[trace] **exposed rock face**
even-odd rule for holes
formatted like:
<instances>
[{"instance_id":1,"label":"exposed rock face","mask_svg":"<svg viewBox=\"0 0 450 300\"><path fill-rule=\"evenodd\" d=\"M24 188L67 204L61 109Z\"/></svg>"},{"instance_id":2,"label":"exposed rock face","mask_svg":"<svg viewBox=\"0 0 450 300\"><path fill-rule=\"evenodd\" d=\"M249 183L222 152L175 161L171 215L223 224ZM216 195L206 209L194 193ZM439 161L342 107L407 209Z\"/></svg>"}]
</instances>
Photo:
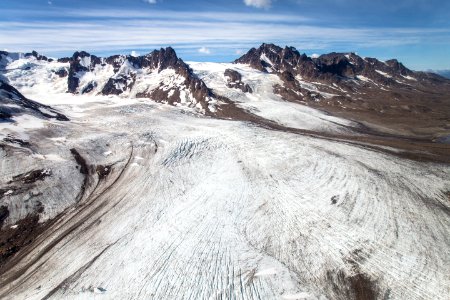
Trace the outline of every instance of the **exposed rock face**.
<instances>
[{"instance_id":1,"label":"exposed rock face","mask_svg":"<svg viewBox=\"0 0 450 300\"><path fill-rule=\"evenodd\" d=\"M285 71L289 71L295 74L311 77L317 75L318 71L316 65L311 58L307 57L305 54L301 54L293 47L285 47L284 49L278 46L271 44L262 44L258 49L253 48L240 58L235 61L235 63L239 63L248 64L254 68L263 72L274 73L279 73Z\"/></svg>"},{"instance_id":2,"label":"exposed rock face","mask_svg":"<svg viewBox=\"0 0 450 300\"><path fill-rule=\"evenodd\" d=\"M65 68L60 68L62 69L55 70L54 73L60 77L66 77L68 74L68 70Z\"/></svg>"},{"instance_id":3,"label":"exposed rock face","mask_svg":"<svg viewBox=\"0 0 450 300\"><path fill-rule=\"evenodd\" d=\"M430 75L422 72L415 72L410 70L398 61L394 59L383 62L373 58L363 58L353 53L331 53L322 55L317 58L310 58L305 54L301 54L293 47L288 47L282 48L272 44L262 44L258 49L253 48L234 62L248 64L252 67L263 72L274 73L280 74L285 71L289 71L294 75L309 80L317 80L329 83L338 83L350 79L362 81L357 76L363 76L377 83L388 85L396 85L401 84L395 79L404 80L406 76L418 80L430 80ZM443 78L435 75L431 77L435 80L442 80Z\"/></svg>"},{"instance_id":4,"label":"exposed rock face","mask_svg":"<svg viewBox=\"0 0 450 300\"><path fill-rule=\"evenodd\" d=\"M282 48L272 44L262 44L258 49L254 48L234 62L249 65L259 71L277 75L281 82L273 86L274 92L286 100L308 105L342 117L365 122L371 122L381 125L394 119L400 128L414 120L423 124L431 124L429 120L442 120L431 123L440 123L448 121L449 108L450 80L433 73L417 72L411 70L395 59L389 60L384 62L374 58L363 58L354 53L331 53L312 58L300 53L293 47Z\"/></svg>"},{"instance_id":5,"label":"exposed rock face","mask_svg":"<svg viewBox=\"0 0 450 300\"><path fill-rule=\"evenodd\" d=\"M66 116L58 112L50 107L28 99L23 96L20 92L10 85L0 80L0 120L9 121L13 121L11 118L17 115L30 114L36 117L41 118L54 119L62 121L70 120Z\"/></svg>"},{"instance_id":6,"label":"exposed rock face","mask_svg":"<svg viewBox=\"0 0 450 300\"><path fill-rule=\"evenodd\" d=\"M68 91L72 93L89 93L95 91L104 95L121 95L127 93L139 97L147 97L159 102L166 102L173 105L180 103L186 103L193 106L197 105L206 111L212 94L202 80L198 79L186 63L178 57L172 47L164 48L139 57L120 55L116 55L105 58L100 58L85 52L76 52L70 60L70 67L68 81ZM80 78L91 72L103 74L99 77L107 77L106 82L101 82L101 78L97 78L80 86Z\"/></svg>"},{"instance_id":7,"label":"exposed rock face","mask_svg":"<svg viewBox=\"0 0 450 300\"><path fill-rule=\"evenodd\" d=\"M80 78L83 72L91 72L95 69L96 65L101 64L101 60L99 57L95 56L83 51L79 52L75 52L69 62L70 63L70 67L68 75L69 75L68 80L68 91L75 94L78 90Z\"/></svg>"},{"instance_id":8,"label":"exposed rock face","mask_svg":"<svg viewBox=\"0 0 450 300\"><path fill-rule=\"evenodd\" d=\"M37 52L33 50L31 53L27 53L26 52L25 57L34 57L38 60L42 60L51 62L52 61L54 60L52 59L40 54Z\"/></svg>"},{"instance_id":9,"label":"exposed rock face","mask_svg":"<svg viewBox=\"0 0 450 300\"><path fill-rule=\"evenodd\" d=\"M69 57L65 57L61 58L58 58L57 61L62 63L66 63L70 62L71 58Z\"/></svg>"},{"instance_id":10,"label":"exposed rock face","mask_svg":"<svg viewBox=\"0 0 450 300\"><path fill-rule=\"evenodd\" d=\"M234 70L230 69L226 69L224 73L224 74L228 79L228 87L235 88L242 90L245 93L252 93L252 89L251 88L248 84L244 84L242 81L242 77L240 73Z\"/></svg>"}]
</instances>

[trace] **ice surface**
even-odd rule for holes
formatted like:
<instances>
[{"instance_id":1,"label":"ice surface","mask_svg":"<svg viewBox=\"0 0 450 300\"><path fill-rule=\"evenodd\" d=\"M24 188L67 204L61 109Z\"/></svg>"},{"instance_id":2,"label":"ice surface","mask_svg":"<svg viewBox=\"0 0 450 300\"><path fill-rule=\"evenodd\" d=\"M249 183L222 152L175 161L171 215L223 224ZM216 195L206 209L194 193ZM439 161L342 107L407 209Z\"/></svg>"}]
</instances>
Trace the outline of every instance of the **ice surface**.
<instances>
[{"instance_id":1,"label":"ice surface","mask_svg":"<svg viewBox=\"0 0 450 300\"><path fill-rule=\"evenodd\" d=\"M242 107L259 116L289 127L330 132L343 132L347 130L344 126L354 126L353 122L340 118L328 115L318 110L300 104L283 101L279 95L274 94L273 87L276 84L282 84L277 75L256 71L249 66L238 64L212 63L199 63L189 62L190 65L200 78L204 80L208 87L227 97ZM242 81L252 87L253 93L245 93L227 86L227 81L224 75L225 69L233 69L242 74ZM300 83L304 88L321 93L314 84L305 82L300 80Z\"/></svg>"},{"instance_id":2,"label":"ice surface","mask_svg":"<svg viewBox=\"0 0 450 300\"><path fill-rule=\"evenodd\" d=\"M55 121L40 123L33 119L19 119L1 130L13 130L34 139L39 153L18 153L9 158L1 151L2 180L8 182L19 168L51 169L53 174L32 191L37 194L6 195L0 201L14 208L5 224L11 226L28 212L25 201L35 197L45 202L44 220L65 212L23 255L13 268L0 276L11 280L0 286L0 297L6 299L97 299L338 299L354 288L355 278L364 278L364 288L373 287L379 299L447 299L450 292L448 273L450 263L448 255L450 222L448 216L449 166L404 159L359 145L266 129L243 122L216 119L195 114L191 109L153 103L143 99L66 94L56 88L59 79L24 79L18 76L15 80L27 94L42 97L34 99L56 106L73 119L62 127ZM213 90L225 95L237 104L259 116L293 127L337 133L352 125L351 121L330 116L308 107L284 101L273 93L273 85L280 82L277 76L256 71L244 65L205 63L191 63L192 68ZM89 175L87 188L78 203L74 202L84 178L70 152L70 148L77 148L89 166L111 166L111 173L101 180L95 171ZM255 92L251 94L228 88L223 73L226 68L236 69ZM155 73L143 74L152 83L163 78L168 87L180 80L170 69L161 75Z\"/></svg>"}]
</instances>

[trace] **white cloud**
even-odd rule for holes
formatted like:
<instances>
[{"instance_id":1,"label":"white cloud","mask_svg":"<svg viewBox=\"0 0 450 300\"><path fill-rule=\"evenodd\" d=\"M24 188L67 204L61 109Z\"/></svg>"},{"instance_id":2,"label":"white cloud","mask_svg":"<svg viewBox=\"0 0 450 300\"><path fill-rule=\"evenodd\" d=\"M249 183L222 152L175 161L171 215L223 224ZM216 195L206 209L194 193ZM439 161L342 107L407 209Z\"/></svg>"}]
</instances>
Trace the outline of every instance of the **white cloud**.
<instances>
[{"instance_id":1,"label":"white cloud","mask_svg":"<svg viewBox=\"0 0 450 300\"><path fill-rule=\"evenodd\" d=\"M236 50L235 49L235 54L238 55L244 54L243 53L244 51L240 49Z\"/></svg>"},{"instance_id":2,"label":"white cloud","mask_svg":"<svg viewBox=\"0 0 450 300\"><path fill-rule=\"evenodd\" d=\"M198 49L198 51L199 53L208 54L208 55L212 53L211 52L210 49L209 49L205 47L202 47Z\"/></svg>"},{"instance_id":3,"label":"white cloud","mask_svg":"<svg viewBox=\"0 0 450 300\"><path fill-rule=\"evenodd\" d=\"M157 0L144 0L144 2L151 4L156 4L157 2Z\"/></svg>"},{"instance_id":4,"label":"white cloud","mask_svg":"<svg viewBox=\"0 0 450 300\"><path fill-rule=\"evenodd\" d=\"M138 57L140 54L136 51L132 50L134 51L131 51L130 55L134 57Z\"/></svg>"},{"instance_id":5,"label":"white cloud","mask_svg":"<svg viewBox=\"0 0 450 300\"><path fill-rule=\"evenodd\" d=\"M244 2L247 6L251 6L259 8L270 8L272 0L244 0Z\"/></svg>"},{"instance_id":6,"label":"white cloud","mask_svg":"<svg viewBox=\"0 0 450 300\"><path fill-rule=\"evenodd\" d=\"M126 49L133 49L142 53L149 50L172 45L182 55L199 53L199 49L206 48L205 44L213 50L211 55L233 54L237 49L247 50L269 41L282 45L294 46L301 52L310 50L324 53L330 50L339 51L360 50L372 47L386 47L425 44L433 44L437 40L450 41L450 29L422 28L391 28L387 27L374 29L366 27L338 27L318 24L306 21L301 16L297 19L289 15L261 13L246 14L242 13L219 13L211 11L201 12L180 12L152 10L148 11L124 10L76 10L63 8L57 11L40 9L33 11L17 10L13 12L25 21L7 21L0 18L0 28L9 28L0 32L1 46L10 50L28 52L32 49L50 55L71 54L76 48L99 54L106 53L115 54ZM38 15L39 21L29 17ZM54 17L62 17L57 21L51 19Z\"/></svg>"},{"instance_id":7,"label":"white cloud","mask_svg":"<svg viewBox=\"0 0 450 300\"><path fill-rule=\"evenodd\" d=\"M311 58L318 58L320 55L316 53L312 53L314 54L311 54Z\"/></svg>"}]
</instances>

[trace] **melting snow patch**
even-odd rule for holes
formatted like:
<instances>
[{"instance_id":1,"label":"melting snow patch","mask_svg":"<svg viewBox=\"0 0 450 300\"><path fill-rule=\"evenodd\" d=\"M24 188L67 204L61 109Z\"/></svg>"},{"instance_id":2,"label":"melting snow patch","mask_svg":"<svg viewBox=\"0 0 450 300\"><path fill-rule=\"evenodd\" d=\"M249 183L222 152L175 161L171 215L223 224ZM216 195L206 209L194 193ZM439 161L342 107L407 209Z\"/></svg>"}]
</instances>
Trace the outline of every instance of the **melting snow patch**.
<instances>
[{"instance_id":1,"label":"melting snow patch","mask_svg":"<svg viewBox=\"0 0 450 300\"><path fill-rule=\"evenodd\" d=\"M362 75L358 75L356 76L359 80L367 82L371 82L372 81L368 78Z\"/></svg>"},{"instance_id":2,"label":"melting snow patch","mask_svg":"<svg viewBox=\"0 0 450 300\"><path fill-rule=\"evenodd\" d=\"M9 190L3 194L5 195L3 196L11 195L13 192L13 190Z\"/></svg>"},{"instance_id":3,"label":"melting snow patch","mask_svg":"<svg viewBox=\"0 0 450 300\"><path fill-rule=\"evenodd\" d=\"M15 229L19 226L17 225L13 225L9 227L12 229Z\"/></svg>"},{"instance_id":4,"label":"melting snow patch","mask_svg":"<svg viewBox=\"0 0 450 300\"><path fill-rule=\"evenodd\" d=\"M273 64L269 58L263 53L260 57L261 60L265 62L271 66L273 65Z\"/></svg>"},{"instance_id":5,"label":"melting snow patch","mask_svg":"<svg viewBox=\"0 0 450 300\"><path fill-rule=\"evenodd\" d=\"M417 81L416 77L415 79L414 77L401 75L402 77L408 80L410 80Z\"/></svg>"},{"instance_id":6,"label":"melting snow patch","mask_svg":"<svg viewBox=\"0 0 450 300\"><path fill-rule=\"evenodd\" d=\"M379 70L375 70L376 72L384 76L384 77L391 78L392 76L384 72Z\"/></svg>"},{"instance_id":7,"label":"melting snow patch","mask_svg":"<svg viewBox=\"0 0 450 300\"><path fill-rule=\"evenodd\" d=\"M112 154L112 151L107 151L103 153L104 156L108 156Z\"/></svg>"},{"instance_id":8,"label":"melting snow patch","mask_svg":"<svg viewBox=\"0 0 450 300\"><path fill-rule=\"evenodd\" d=\"M47 175L47 176L51 175L51 169L45 169L40 173L43 175Z\"/></svg>"},{"instance_id":9,"label":"melting snow patch","mask_svg":"<svg viewBox=\"0 0 450 300\"><path fill-rule=\"evenodd\" d=\"M355 77L361 81L362 81L374 84L374 85L379 86L379 85L372 80L367 77L366 77L362 75L358 75Z\"/></svg>"}]
</instances>

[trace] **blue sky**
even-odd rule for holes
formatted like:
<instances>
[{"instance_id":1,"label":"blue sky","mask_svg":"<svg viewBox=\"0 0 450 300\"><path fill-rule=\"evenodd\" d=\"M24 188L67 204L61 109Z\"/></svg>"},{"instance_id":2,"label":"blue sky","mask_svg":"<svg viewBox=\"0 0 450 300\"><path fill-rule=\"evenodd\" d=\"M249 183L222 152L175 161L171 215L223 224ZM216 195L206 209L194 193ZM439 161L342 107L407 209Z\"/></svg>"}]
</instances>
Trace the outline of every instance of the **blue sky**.
<instances>
[{"instance_id":1,"label":"blue sky","mask_svg":"<svg viewBox=\"0 0 450 300\"><path fill-rule=\"evenodd\" d=\"M0 7L0 49L11 51L29 51L33 49L50 56L69 56L76 50L84 50L99 55L136 52L142 55L156 48L172 46L184 60L208 61L232 61L252 47L256 47L265 42L293 46L309 55L331 52L356 52L362 56L376 57L383 60L397 58L410 68L418 70L435 69L450 69L450 1L446 0L221 0L214 1L164 0L21 0L2 0Z\"/></svg>"}]
</instances>

